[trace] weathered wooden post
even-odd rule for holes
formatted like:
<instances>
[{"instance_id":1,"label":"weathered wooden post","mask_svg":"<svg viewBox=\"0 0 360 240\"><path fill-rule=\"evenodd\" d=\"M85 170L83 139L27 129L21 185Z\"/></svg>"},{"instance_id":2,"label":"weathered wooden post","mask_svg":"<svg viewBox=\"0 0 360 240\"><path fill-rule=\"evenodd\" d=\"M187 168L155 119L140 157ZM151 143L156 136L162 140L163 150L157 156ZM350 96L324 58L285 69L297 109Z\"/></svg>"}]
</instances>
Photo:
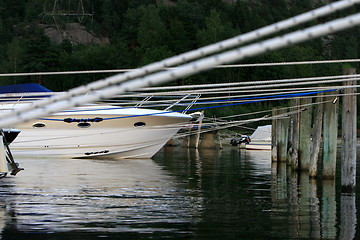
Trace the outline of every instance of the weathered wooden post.
<instances>
[{"instance_id":1,"label":"weathered wooden post","mask_svg":"<svg viewBox=\"0 0 360 240\"><path fill-rule=\"evenodd\" d=\"M185 136L182 141L181 146L184 147L190 147L188 146L189 140L189 136Z\"/></svg>"},{"instance_id":2,"label":"weathered wooden post","mask_svg":"<svg viewBox=\"0 0 360 240\"><path fill-rule=\"evenodd\" d=\"M305 171L309 171L310 164L311 148L311 113L312 115L311 107L312 99L310 98L304 98L300 100L301 106L301 108L305 108L300 114L300 129L299 144L300 142L299 149L299 164L300 170Z\"/></svg>"},{"instance_id":3,"label":"weathered wooden post","mask_svg":"<svg viewBox=\"0 0 360 240\"><path fill-rule=\"evenodd\" d=\"M300 118L299 110L300 100L297 98L292 101L292 110L293 112L291 116L291 126L290 130L291 132L290 136L291 138L290 143L291 141L291 145L289 149L289 163L294 171L298 170L298 161L299 141L299 116Z\"/></svg>"},{"instance_id":4,"label":"weathered wooden post","mask_svg":"<svg viewBox=\"0 0 360 240\"><path fill-rule=\"evenodd\" d=\"M215 135L217 139L219 144L219 148L222 149L223 148L222 141L220 135L218 131L214 131L214 135ZM216 122L216 118L214 115L214 119L213 123L214 121L214 126L217 126Z\"/></svg>"},{"instance_id":5,"label":"weathered wooden post","mask_svg":"<svg viewBox=\"0 0 360 240\"><path fill-rule=\"evenodd\" d=\"M323 164L322 173L323 179L334 179L336 170L336 158L338 127L338 105L337 96L331 96L335 92L328 92L327 95L330 95L325 98L326 102L324 105L323 129Z\"/></svg>"},{"instance_id":6,"label":"weathered wooden post","mask_svg":"<svg viewBox=\"0 0 360 240\"><path fill-rule=\"evenodd\" d=\"M277 108L273 108L272 113L273 118L272 121L272 133L271 144L272 142L271 156L272 162L277 162L278 158L277 140L278 138L278 121L277 116L278 112Z\"/></svg>"},{"instance_id":7,"label":"weathered wooden post","mask_svg":"<svg viewBox=\"0 0 360 240\"><path fill-rule=\"evenodd\" d=\"M282 115L278 122L278 142L277 146L278 152L278 161L285 162L287 159L287 150L288 138L289 118L283 115L287 114L286 113L286 110L280 110L280 114Z\"/></svg>"},{"instance_id":8,"label":"weathered wooden post","mask_svg":"<svg viewBox=\"0 0 360 240\"><path fill-rule=\"evenodd\" d=\"M221 138L219 134L218 133L216 134L219 144L219 148L222 149L223 147Z\"/></svg>"},{"instance_id":9,"label":"weathered wooden post","mask_svg":"<svg viewBox=\"0 0 360 240\"><path fill-rule=\"evenodd\" d=\"M309 172L309 177L314 179L317 175L318 169L318 161L320 149L322 131L323 115L323 107L321 94L318 94L317 99L316 97L316 102L314 118L313 133L312 135L313 139L313 145L311 153L310 165Z\"/></svg>"},{"instance_id":10,"label":"weathered wooden post","mask_svg":"<svg viewBox=\"0 0 360 240\"><path fill-rule=\"evenodd\" d=\"M198 130L195 146L195 148L198 148L199 146L201 133L202 121L203 117L202 118L201 116L198 126ZM204 112L202 110L202 116L203 116Z\"/></svg>"},{"instance_id":11,"label":"weathered wooden post","mask_svg":"<svg viewBox=\"0 0 360 240\"><path fill-rule=\"evenodd\" d=\"M288 130L288 134L287 155L287 164L289 165L293 164L291 162L291 155L293 143L293 117L292 113L290 113L289 126ZM290 109L290 112L292 112L292 106Z\"/></svg>"},{"instance_id":12,"label":"weathered wooden post","mask_svg":"<svg viewBox=\"0 0 360 240\"><path fill-rule=\"evenodd\" d=\"M214 132L212 131L208 132L206 132L202 133L202 138L201 142L199 146L199 148L207 148L214 149L216 148L216 144L214 140Z\"/></svg>"},{"instance_id":13,"label":"weathered wooden post","mask_svg":"<svg viewBox=\"0 0 360 240\"><path fill-rule=\"evenodd\" d=\"M197 136L195 135L190 135L189 141L188 144L188 148L198 148L196 147L197 145Z\"/></svg>"},{"instance_id":14,"label":"weathered wooden post","mask_svg":"<svg viewBox=\"0 0 360 240\"><path fill-rule=\"evenodd\" d=\"M342 105L342 141L341 164L341 177L342 191L348 192L352 192L355 190L356 182L356 149L357 127L357 100L355 94L355 88L350 86L356 85L356 81L351 80L343 83L345 87ZM352 75L356 74L356 68L344 68L344 74L348 75Z\"/></svg>"}]
</instances>

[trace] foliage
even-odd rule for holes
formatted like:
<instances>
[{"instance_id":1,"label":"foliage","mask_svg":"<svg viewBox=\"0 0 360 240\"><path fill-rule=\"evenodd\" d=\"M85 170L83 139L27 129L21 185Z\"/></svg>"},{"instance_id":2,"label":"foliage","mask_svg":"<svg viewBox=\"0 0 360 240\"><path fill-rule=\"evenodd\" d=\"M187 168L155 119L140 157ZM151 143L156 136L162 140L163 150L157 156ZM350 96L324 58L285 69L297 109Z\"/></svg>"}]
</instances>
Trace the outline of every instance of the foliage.
<instances>
[{"instance_id":1,"label":"foliage","mask_svg":"<svg viewBox=\"0 0 360 240\"><path fill-rule=\"evenodd\" d=\"M175 1L137 0L89 0L83 1L88 11L95 14L92 19L83 22L89 31L100 36L108 36L111 44L103 45L73 45L70 39L66 39L61 43L53 43L47 36L44 31L39 28L39 24L53 24L53 20L50 16L54 2L50 0L0 0L0 71L5 73L20 72L38 72L127 68L134 68L178 54L192 50L267 25L310 10L315 7L311 0L267 0L251 1L239 0L234 2L215 0L179 0ZM358 58L360 51L358 44L360 36L359 28L333 35L306 43L245 60L247 62L275 62L354 58ZM264 79L280 79L341 74L341 65L294 65L294 66L224 69L216 69L209 72L177 80L174 84L192 84L249 81ZM107 76L87 74L83 75L51 76L12 78L2 78L0 84L27 82L40 82L55 91L63 91ZM58 0L59 7L76 9L76 1ZM211 111L219 113L223 111L238 112L250 107L242 106L221 110L215 109ZM58 19L60 25L77 19L68 19L62 20ZM317 7L322 5L321 1L316 1ZM260 103L255 106L259 109L264 104ZM348 11L356 12L356 8Z\"/></svg>"}]
</instances>

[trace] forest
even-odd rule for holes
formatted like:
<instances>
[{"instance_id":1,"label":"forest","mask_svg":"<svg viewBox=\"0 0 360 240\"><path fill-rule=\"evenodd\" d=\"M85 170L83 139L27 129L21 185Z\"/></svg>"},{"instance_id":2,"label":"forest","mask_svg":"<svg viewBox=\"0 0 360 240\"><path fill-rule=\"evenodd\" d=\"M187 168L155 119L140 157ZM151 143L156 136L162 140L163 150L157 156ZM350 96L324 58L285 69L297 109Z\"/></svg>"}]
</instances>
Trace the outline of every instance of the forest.
<instances>
[{"instance_id":1,"label":"forest","mask_svg":"<svg viewBox=\"0 0 360 240\"><path fill-rule=\"evenodd\" d=\"M324 5L323 1L297 0L260 0L256 1L184 0L161 1L157 0L86 0L82 1L52 0L0 0L0 73L9 73L120 69L132 69L191 50L259 28ZM358 58L360 33L358 27L338 33L285 49L273 52L243 61L243 63L277 62ZM193 84L214 83L269 79L280 79L341 74L342 64L324 64L322 65L302 65L275 67L218 69L179 80L175 84ZM80 19L73 16L52 15L55 10L59 13L79 13L80 2L82 13L91 13L91 15L82 17L81 24L93 35L110 39L108 44L75 44L66 38L60 43L51 41L39 24L64 28L71 22L79 22ZM11 77L1 77L1 85L32 82L39 83L54 91L62 91L109 76L105 74L81 74L83 75ZM320 23L359 10L355 8L316 21ZM315 22L298 27L303 28ZM357 63L351 65L357 68Z\"/></svg>"}]
</instances>

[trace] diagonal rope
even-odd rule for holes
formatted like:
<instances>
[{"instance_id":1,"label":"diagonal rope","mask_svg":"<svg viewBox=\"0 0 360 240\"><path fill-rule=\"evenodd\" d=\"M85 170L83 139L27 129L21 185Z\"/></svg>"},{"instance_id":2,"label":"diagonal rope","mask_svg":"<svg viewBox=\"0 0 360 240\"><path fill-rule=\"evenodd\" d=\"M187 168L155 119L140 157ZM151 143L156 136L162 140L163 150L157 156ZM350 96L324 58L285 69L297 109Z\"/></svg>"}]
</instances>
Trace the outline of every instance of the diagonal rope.
<instances>
[{"instance_id":1,"label":"diagonal rope","mask_svg":"<svg viewBox=\"0 0 360 240\"><path fill-rule=\"evenodd\" d=\"M326 23L301 30L260 42L205 58L181 65L175 69L168 70L147 75L143 77L136 77L141 73L146 74L152 71L145 71L145 68L114 76L70 91L33 104L32 107L16 110L11 114L4 114L0 122L0 127L5 127L29 120L41 116L50 114L60 110L80 105L91 102L117 94L142 87L155 85L171 81L179 78L189 76L207 70L214 68L219 65L235 62L250 57L296 44L328 34L343 30L360 24L360 14L358 13L341 19L337 19ZM149 66L160 65L164 68L169 66L163 63L170 60L165 60L158 63L147 65ZM217 51L224 49L223 42L209 46L216 46ZM354 0L352 1L341 1L336 3L351 3L351 5L358 3L360 0ZM309 15L314 17L316 10L306 13L301 16ZM279 29L279 23L272 25L276 33ZM84 91L91 92L85 96L77 96ZM298 24L297 17L285 21L295 22ZM263 35L259 32L254 31L256 36ZM238 45L242 43L241 38L238 38ZM181 62L185 62L189 60L183 58ZM329 9L333 10L334 5L327 5L332 7ZM125 82L122 81L131 79L131 81ZM204 55L200 50L200 56ZM263 31L264 35L267 32ZM102 89L98 91L94 90Z\"/></svg>"},{"instance_id":2,"label":"diagonal rope","mask_svg":"<svg viewBox=\"0 0 360 240\"><path fill-rule=\"evenodd\" d=\"M23 109L33 109L47 104L50 102L54 102L64 100L93 91L121 83L121 82L130 80L136 78L165 69L169 67L181 64L206 56L217 53L224 50L233 48L243 44L281 31L293 27L297 26L300 24L314 20L317 18L331 14L337 11L345 9L360 3L360 0L342 0L299 15L253 31L213 44L176 56L154 63L148 65L138 69L111 77L69 90L67 93L55 96L47 101L38 102L34 105Z\"/></svg>"},{"instance_id":3,"label":"diagonal rope","mask_svg":"<svg viewBox=\"0 0 360 240\"><path fill-rule=\"evenodd\" d=\"M328 76L318 77L296 78L288 79L266 80L255 81L239 82L224 83L212 84L189 85L180 86L176 86L154 87L137 89L136 91L153 91L168 90L189 89L193 89L202 88L200 89L209 88L230 87L234 86L245 85L261 85L279 83L285 82L286 83L295 82L314 81L316 85L316 81L325 80L329 80L342 79L339 81L349 81L348 77L353 79L349 79L351 80L355 80L353 78L357 78L360 77L360 74L357 74L353 75L346 75ZM144 95L148 95L150 93L139 93ZM213 91L215 90L211 90L209 91Z\"/></svg>"}]
</instances>

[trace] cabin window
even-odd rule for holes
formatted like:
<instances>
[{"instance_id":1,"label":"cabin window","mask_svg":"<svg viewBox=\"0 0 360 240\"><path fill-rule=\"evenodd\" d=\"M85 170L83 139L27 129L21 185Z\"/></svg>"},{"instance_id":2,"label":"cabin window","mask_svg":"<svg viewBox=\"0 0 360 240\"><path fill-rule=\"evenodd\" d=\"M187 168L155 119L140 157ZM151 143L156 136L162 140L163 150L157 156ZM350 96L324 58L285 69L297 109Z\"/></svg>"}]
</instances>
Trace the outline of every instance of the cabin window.
<instances>
[{"instance_id":1,"label":"cabin window","mask_svg":"<svg viewBox=\"0 0 360 240\"><path fill-rule=\"evenodd\" d=\"M82 122L77 125L79 128L87 128L91 126L91 124L86 122Z\"/></svg>"},{"instance_id":2,"label":"cabin window","mask_svg":"<svg viewBox=\"0 0 360 240\"><path fill-rule=\"evenodd\" d=\"M33 123L33 128L41 128L45 127L45 124L43 123L35 123L34 125Z\"/></svg>"},{"instance_id":3,"label":"cabin window","mask_svg":"<svg viewBox=\"0 0 360 240\"><path fill-rule=\"evenodd\" d=\"M137 127L145 127L146 125L146 123L142 122L138 122L134 123L134 126Z\"/></svg>"}]
</instances>

